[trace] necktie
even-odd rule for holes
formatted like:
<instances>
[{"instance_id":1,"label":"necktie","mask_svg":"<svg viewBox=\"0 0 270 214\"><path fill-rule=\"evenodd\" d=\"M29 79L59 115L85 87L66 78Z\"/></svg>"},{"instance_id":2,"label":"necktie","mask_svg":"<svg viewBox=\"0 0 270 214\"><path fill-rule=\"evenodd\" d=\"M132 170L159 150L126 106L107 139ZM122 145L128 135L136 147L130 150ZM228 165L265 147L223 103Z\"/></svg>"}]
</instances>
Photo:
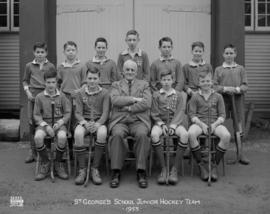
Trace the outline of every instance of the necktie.
<instances>
[{"instance_id":1,"label":"necktie","mask_svg":"<svg viewBox=\"0 0 270 214\"><path fill-rule=\"evenodd\" d=\"M128 81L129 91L129 96L131 96L131 92L132 82L130 81Z\"/></svg>"}]
</instances>

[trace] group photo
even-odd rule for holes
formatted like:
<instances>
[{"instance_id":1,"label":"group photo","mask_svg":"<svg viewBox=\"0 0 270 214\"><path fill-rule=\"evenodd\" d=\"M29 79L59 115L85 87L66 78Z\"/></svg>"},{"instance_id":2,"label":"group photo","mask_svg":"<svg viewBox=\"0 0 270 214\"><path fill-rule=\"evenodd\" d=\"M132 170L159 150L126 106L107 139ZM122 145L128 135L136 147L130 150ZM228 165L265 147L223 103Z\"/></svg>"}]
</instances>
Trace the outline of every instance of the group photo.
<instances>
[{"instance_id":1,"label":"group photo","mask_svg":"<svg viewBox=\"0 0 270 214\"><path fill-rule=\"evenodd\" d=\"M270 160L269 130L270 88L270 27L269 14L270 2L266 0L217 0L171 0L167 2L160 0L80 0L75 2L70 0L34 1L5 0L1 2L0 27L0 75L0 168L2 172L0 178L0 211L4 213L206 213L268 213L270 209L269 203L270 189L268 182L270 174L268 164Z\"/></svg>"}]
</instances>

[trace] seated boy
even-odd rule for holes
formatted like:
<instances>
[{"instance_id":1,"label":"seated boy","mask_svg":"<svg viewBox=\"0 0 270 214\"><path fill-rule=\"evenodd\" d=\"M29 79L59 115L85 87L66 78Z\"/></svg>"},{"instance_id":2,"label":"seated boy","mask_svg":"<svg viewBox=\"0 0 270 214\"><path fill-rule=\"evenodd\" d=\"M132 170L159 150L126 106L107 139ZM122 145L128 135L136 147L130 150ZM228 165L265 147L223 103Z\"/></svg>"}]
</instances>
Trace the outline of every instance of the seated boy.
<instances>
[{"instance_id":1,"label":"seated boy","mask_svg":"<svg viewBox=\"0 0 270 214\"><path fill-rule=\"evenodd\" d=\"M166 180L167 172L166 170L163 152L163 146L161 145L160 138L161 135L172 135L174 134L179 137L175 160L169 176L168 180L170 184L176 184L178 181L177 168L178 170L179 160L180 156L183 155L183 151L187 148L188 140L188 134L186 129L184 126L184 122L186 122L185 111L185 103L180 92L172 88L174 73L168 68L163 70L160 74L160 81L162 88L158 91L154 92L151 113L152 118L155 124L153 127L151 132L152 144L160 162L162 170L156 181L160 184L165 184ZM169 119L168 116L168 110L169 112Z\"/></svg>"},{"instance_id":2,"label":"seated boy","mask_svg":"<svg viewBox=\"0 0 270 214\"><path fill-rule=\"evenodd\" d=\"M67 130L66 125L70 117L70 111L71 111L69 102L64 94L63 94L57 90L57 73L54 68L44 72L45 90L37 95L35 100L34 113L34 119L37 126L34 138L36 149L40 156L41 160L41 165L40 170L35 179L38 180L43 180L47 175L49 171L50 166L46 146L44 143L44 138L48 135L51 137L57 137L56 154L56 162L55 166L56 174L62 179L67 179L68 177L63 164L62 159L62 155L65 150L67 135ZM55 104L54 115L55 121L52 125L52 110L51 106L52 100Z\"/></svg>"},{"instance_id":3,"label":"seated boy","mask_svg":"<svg viewBox=\"0 0 270 214\"><path fill-rule=\"evenodd\" d=\"M230 134L225 126L222 125L225 119L225 108L223 99L221 94L215 92L212 88L212 74L209 72L201 72L199 75L199 88L198 93L194 94L191 98L189 106L189 110L188 114L193 124L190 127L188 131L190 146L195 159L199 166L201 177L204 181L208 179L208 172L203 163L201 156L201 148L197 139L199 135L203 134L207 135L212 134L216 135L220 140L216 147L216 152L215 159L212 164L211 178L214 182L218 179L216 165L218 165L224 154L225 153L230 141Z\"/></svg>"},{"instance_id":4,"label":"seated boy","mask_svg":"<svg viewBox=\"0 0 270 214\"><path fill-rule=\"evenodd\" d=\"M94 161L91 170L91 174L93 183L98 185L102 183L102 180L99 173L98 169L103 152L106 141L107 135L107 128L105 125L109 114L109 110L110 104L108 92L105 88L101 88L99 85L100 81L100 73L97 68L92 68L87 70L86 80L87 84L82 87L79 91L76 98L76 105L75 116L79 124L76 127L74 135L75 140L74 151L77 153L79 169L79 173L75 180L75 184L80 185L84 183L86 176L86 161L84 153L86 149L84 146L84 136L90 133L96 133L97 137L95 144Z\"/></svg>"}]
</instances>

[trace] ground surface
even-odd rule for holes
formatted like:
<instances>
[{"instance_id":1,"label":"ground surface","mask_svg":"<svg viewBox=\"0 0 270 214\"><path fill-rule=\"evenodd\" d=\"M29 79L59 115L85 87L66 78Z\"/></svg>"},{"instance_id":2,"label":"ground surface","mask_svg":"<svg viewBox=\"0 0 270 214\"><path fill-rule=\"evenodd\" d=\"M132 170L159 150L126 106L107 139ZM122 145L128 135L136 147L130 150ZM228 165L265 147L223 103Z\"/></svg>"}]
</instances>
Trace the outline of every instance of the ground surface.
<instances>
[{"instance_id":1,"label":"ground surface","mask_svg":"<svg viewBox=\"0 0 270 214\"><path fill-rule=\"evenodd\" d=\"M90 182L87 188L73 185L73 178L67 181L60 181L58 178L55 183L51 183L49 179L39 182L34 181L34 164L24 164L23 161L27 153L27 145L24 143L16 143L0 142L0 214L27 213L44 213L48 214L53 213L63 213L67 214L72 213L141 213L173 213L226 214L230 213L237 214L270 214L270 133L265 131L255 130L253 129L246 144L245 152L249 157L252 163L248 166L238 165L226 165L226 177L220 177L218 182L209 187L196 176L190 177L190 166L186 162L186 175L179 178L181 179L177 186L160 186L156 184L156 177L159 169L155 169L149 181L149 186L146 190L138 188L132 167L126 168L123 174L120 187L112 190L109 186L109 177L103 173L103 185L97 187ZM24 200L23 207L10 207L10 200L12 196L20 196ZM226 159L234 158L234 147L232 143L230 150L227 152ZM141 205L136 202L140 199L144 200L149 203L158 203L150 205ZM135 203L133 204L119 204L121 200L127 203ZM111 203L106 205L97 205L102 202ZM165 204L169 202L179 203L177 204Z\"/></svg>"}]
</instances>

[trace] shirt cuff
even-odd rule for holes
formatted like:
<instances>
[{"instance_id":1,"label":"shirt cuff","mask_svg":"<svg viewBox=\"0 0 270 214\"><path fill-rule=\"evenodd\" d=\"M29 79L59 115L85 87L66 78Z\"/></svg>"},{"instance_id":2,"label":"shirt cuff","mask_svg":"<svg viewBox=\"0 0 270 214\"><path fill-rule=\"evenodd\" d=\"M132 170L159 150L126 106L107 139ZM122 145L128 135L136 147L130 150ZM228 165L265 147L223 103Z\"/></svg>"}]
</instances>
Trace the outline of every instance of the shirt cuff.
<instances>
[{"instance_id":1,"label":"shirt cuff","mask_svg":"<svg viewBox=\"0 0 270 214\"><path fill-rule=\"evenodd\" d=\"M48 122L43 121L40 123L40 126L44 127L49 124L46 123Z\"/></svg>"},{"instance_id":2,"label":"shirt cuff","mask_svg":"<svg viewBox=\"0 0 270 214\"><path fill-rule=\"evenodd\" d=\"M64 120L62 119L61 119L57 121L58 125L61 126L64 124Z\"/></svg>"},{"instance_id":3,"label":"shirt cuff","mask_svg":"<svg viewBox=\"0 0 270 214\"><path fill-rule=\"evenodd\" d=\"M85 120L83 120L78 123L83 126L88 123L87 122L86 120Z\"/></svg>"},{"instance_id":4,"label":"shirt cuff","mask_svg":"<svg viewBox=\"0 0 270 214\"><path fill-rule=\"evenodd\" d=\"M25 91L29 90L29 86L27 85L25 86L24 87L24 91Z\"/></svg>"},{"instance_id":5,"label":"shirt cuff","mask_svg":"<svg viewBox=\"0 0 270 214\"><path fill-rule=\"evenodd\" d=\"M238 93L242 92L241 91L240 87L236 87L237 94Z\"/></svg>"},{"instance_id":6,"label":"shirt cuff","mask_svg":"<svg viewBox=\"0 0 270 214\"><path fill-rule=\"evenodd\" d=\"M219 117L217 120L219 124L221 124L226 120L222 117Z\"/></svg>"},{"instance_id":7,"label":"shirt cuff","mask_svg":"<svg viewBox=\"0 0 270 214\"><path fill-rule=\"evenodd\" d=\"M157 122L157 125L161 127L163 125L165 125L165 123L161 121Z\"/></svg>"},{"instance_id":8,"label":"shirt cuff","mask_svg":"<svg viewBox=\"0 0 270 214\"><path fill-rule=\"evenodd\" d=\"M196 123L200 120L199 119L198 117L194 117L190 120L194 123Z\"/></svg>"},{"instance_id":9,"label":"shirt cuff","mask_svg":"<svg viewBox=\"0 0 270 214\"><path fill-rule=\"evenodd\" d=\"M175 130L177 126L176 124L171 124L170 127L171 128Z\"/></svg>"}]
</instances>

